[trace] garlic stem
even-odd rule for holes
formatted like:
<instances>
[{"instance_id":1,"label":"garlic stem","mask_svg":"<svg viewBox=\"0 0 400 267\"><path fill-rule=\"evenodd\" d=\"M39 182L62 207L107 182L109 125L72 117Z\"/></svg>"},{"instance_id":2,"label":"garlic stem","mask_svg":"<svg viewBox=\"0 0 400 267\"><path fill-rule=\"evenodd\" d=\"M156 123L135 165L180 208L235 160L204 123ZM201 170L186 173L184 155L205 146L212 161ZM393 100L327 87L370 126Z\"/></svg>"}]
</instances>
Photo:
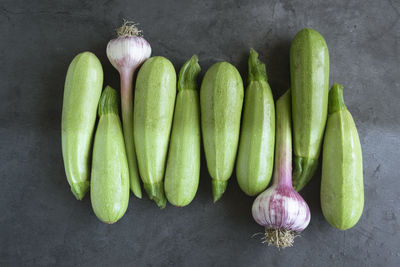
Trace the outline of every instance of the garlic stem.
<instances>
[{"instance_id":1,"label":"garlic stem","mask_svg":"<svg viewBox=\"0 0 400 267\"><path fill-rule=\"evenodd\" d=\"M291 97L289 89L276 103L276 136L275 161L273 183L281 185L292 186L292 145L291 122Z\"/></svg>"}]
</instances>

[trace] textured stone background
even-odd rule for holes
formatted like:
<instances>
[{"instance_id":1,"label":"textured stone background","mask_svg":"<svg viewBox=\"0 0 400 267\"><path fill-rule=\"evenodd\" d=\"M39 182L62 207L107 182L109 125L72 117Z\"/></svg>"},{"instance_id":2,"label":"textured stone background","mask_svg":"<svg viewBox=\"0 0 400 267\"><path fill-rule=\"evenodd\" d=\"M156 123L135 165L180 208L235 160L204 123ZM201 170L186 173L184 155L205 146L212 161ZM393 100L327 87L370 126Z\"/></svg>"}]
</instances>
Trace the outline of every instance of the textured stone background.
<instances>
[{"instance_id":1,"label":"textured stone background","mask_svg":"<svg viewBox=\"0 0 400 267\"><path fill-rule=\"evenodd\" d=\"M400 266L400 204L399 152L400 107L400 2L395 0L375 1L303 1L112 1L21 1L1 0L0 5L0 61L1 99L0 110L0 265L114 266L119 265L154 266L291 266ZM276 99L289 87L289 49L291 40L302 27L313 27L324 35L330 50L331 85L334 81L344 84L346 102L356 122L362 144L364 161L365 207L363 217L353 229L343 232L333 229L323 218L319 202L320 170L302 194L310 205L312 216L310 225L300 238L296 239L295 246L281 251L261 244L257 238L250 237L263 229L251 219L250 209L253 199L242 194L233 176L223 199L212 205L210 181L203 157L200 186L195 199L191 205L185 208L168 207L161 211L146 197L142 200L131 198L127 213L120 222L112 226L101 223L93 214L88 196L81 202L75 200L65 178L61 154L60 126L64 80L68 64L77 53L87 50L94 52L101 60L105 73L105 83L118 88L119 77L106 58L105 47L124 17L140 22L146 38L151 44L154 55L163 55L170 59L177 69L194 53L198 53L203 72L215 61L227 60L237 66L243 77L247 75L247 60L249 48L254 47L266 63L269 80Z\"/></svg>"}]
</instances>

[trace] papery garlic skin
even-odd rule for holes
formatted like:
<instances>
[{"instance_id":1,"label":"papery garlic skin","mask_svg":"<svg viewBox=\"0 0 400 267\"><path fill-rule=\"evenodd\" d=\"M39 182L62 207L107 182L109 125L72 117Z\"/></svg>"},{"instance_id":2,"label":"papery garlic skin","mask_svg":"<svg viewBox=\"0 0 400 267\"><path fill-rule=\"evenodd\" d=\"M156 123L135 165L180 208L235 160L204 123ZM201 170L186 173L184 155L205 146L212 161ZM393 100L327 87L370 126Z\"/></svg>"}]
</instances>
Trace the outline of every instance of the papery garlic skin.
<instances>
[{"instance_id":1,"label":"papery garlic skin","mask_svg":"<svg viewBox=\"0 0 400 267\"><path fill-rule=\"evenodd\" d=\"M283 229L301 233L308 225L310 221L310 211L308 205L303 199L291 186L279 185L274 185L259 195L255 200L252 207L252 214L255 221L259 224L270 229Z\"/></svg>"},{"instance_id":2,"label":"papery garlic skin","mask_svg":"<svg viewBox=\"0 0 400 267\"><path fill-rule=\"evenodd\" d=\"M147 59L151 56L151 47L149 43L143 38L139 36L123 36L125 37L120 37L110 40L107 46L107 56L112 65L120 72L132 70L133 71L139 66Z\"/></svg>"}]
</instances>

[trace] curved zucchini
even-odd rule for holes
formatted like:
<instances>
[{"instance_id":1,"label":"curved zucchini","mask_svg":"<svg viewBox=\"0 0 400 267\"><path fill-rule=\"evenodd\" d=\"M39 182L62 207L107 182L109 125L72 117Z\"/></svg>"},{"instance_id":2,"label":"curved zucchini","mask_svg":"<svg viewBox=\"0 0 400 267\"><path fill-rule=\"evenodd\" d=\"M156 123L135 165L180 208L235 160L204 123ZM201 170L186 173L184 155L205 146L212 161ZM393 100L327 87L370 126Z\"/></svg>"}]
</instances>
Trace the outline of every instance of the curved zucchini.
<instances>
[{"instance_id":1,"label":"curved zucchini","mask_svg":"<svg viewBox=\"0 0 400 267\"><path fill-rule=\"evenodd\" d=\"M293 185L296 191L299 191L307 184L314 174L317 167L320 150L327 117L329 81L329 52L324 38L315 30L306 28L297 33L291 45L290 52L290 65L291 83L292 101L293 135L294 162Z\"/></svg>"},{"instance_id":2,"label":"curved zucchini","mask_svg":"<svg viewBox=\"0 0 400 267\"><path fill-rule=\"evenodd\" d=\"M358 221L362 214L364 201L362 154L361 145L355 123L350 113L345 106L343 98L343 86L339 85L335 83L332 88L329 94L329 116L325 133L323 149L321 191L321 205L324 216L331 225L341 230L345 230L354 226Z\"/></svg>"},{"instance_id":3,"label":"curved zucchini","mask_svg":"<svg viewBox=\"0 0 400 267\"><path fill-rule=\"evenodd\" d=\"M91 186L91 192L90 192L92 207L96 215L101 221L111 224L119 220L124 214L128 206L129 198L129 172L127 158L121 124L118 114L118 108L119 98L117 92L112 88L107 86L102 94L99 105L99 121L94 140Z\"/></svg>"},{"instance_id":4,"label":"curved zucchini","mask_svg":"<svg viewBox=\"0 0 400 267\"><path fill-rule=\"evenodd\" d=\"M166 202L163 180L165 166L165 162L169 141L174 109L176 94L176 74L172 63L164 57L157 56L149 59L142 65L138 74L136 84L134 104L134 134L135 146L139 170L146 191L150 199L154 200L160 208L165 208Z\"/></svg>"},{"instance_id":5,"label":"curved zucchini","mask_svg":"<svg viewBox=\"0 0 400 267\"><path fill-rule=\"evenodd\" d=\"M249 69L248 86L245 95L240 139L237 159L236 172L238 183L243 192L250 196L254 196L264 191L270 182L273 168L274 147L275 135L275 110L273 97L270 86L267 81L267 76L265 66L258 58L258 54L255 50L251 49L248 65Z\"/></svg>"},{"instance_id":6,"label":"curved zucchini","mask_svg":"<svg viewBox=\"0 0 400 267\"><path fill-rule=\"evenodd\" d=\"M71 191L78 200L81 200L89 189L89 182L90 166L89 161L92 138L96 119L96 113L99 100L101 94L103 79L103 72L101 64L97 57L92 52L84 52L79 54L74 58L69 66L66 77L64 91L62 115L62 150L63 158L67 179L71 187Z\"/></svg>"},{"instance_id":7,"label":"curved zucchini","mask_svg":"<svg viewBox=\"0 0 400 267\"><path fill-rule=\"evenodd\" d=\"M243 101L243 83L240 74L234 66L227 62L219 62L210 67L203 79L200 92L201 124L205 155L208 169L212 179L213 201L215 202L222 196L226 189L227 182L232 173L237 151L239 137L241 113Z\"/></svg>"},{"instance_id":8,"label":"curved zucchini","mask_svg":"<svg viewBox=\"0 0 400 267\"><path fill-rule=\"evenodd\" d=\"M172 130L165 176L165 191L168 201L172 204L180 207L188 205L194 198L198 187L200 171L200 126L199 99L196 82L197 77L201 70L199 65L197 56L195 55L184 64L180 71L178 83L178 91L174 114Z\"/></svg>"}]
</instances>

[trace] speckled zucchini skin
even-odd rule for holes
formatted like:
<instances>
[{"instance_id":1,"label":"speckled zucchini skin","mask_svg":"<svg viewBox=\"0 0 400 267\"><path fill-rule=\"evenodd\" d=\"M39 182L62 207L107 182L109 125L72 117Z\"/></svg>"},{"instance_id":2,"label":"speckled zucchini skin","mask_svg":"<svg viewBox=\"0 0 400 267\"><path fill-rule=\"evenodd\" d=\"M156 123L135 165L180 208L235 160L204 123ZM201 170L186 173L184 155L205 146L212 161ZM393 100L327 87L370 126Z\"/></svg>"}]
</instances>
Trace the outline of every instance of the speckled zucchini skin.
<instances>
[{"instance_id":1,"label":"speckled zucchini skin","mask_svg":"<svg viewBox=\"0 0 400 267\"><path fill-rule=\"evenodd\" d=\"M124 215L128 206L130 185L129 180L129 171L121 123L118 113L119 96L115 90L107 86L104 91L100 100L99 109L99 121L95 136L93 151L93 160L91 178L91 192L90 192L92 207L97 217L102 221L109 224L115 223Z\"/></svg>"},{"instance_id":2,"label":"speckled zucchini skin","mask_svg":"<svg viewBox=\"0 0 400 267\"><path fill-rule=\"evenodd\" d=\"M345 106L343 98L343 87L334 83L329 95L329 116L325 133L323 148L321 191L321 205L324 216L329 223L336 228L343 230L349 229L355 225L361 217L364 205L363 170L361 146L356 126L350 113Z\"/></svg>"},{"instance_id":3,"label":"speckled zucchini skin","mask_svg":"<svg viewBox=\"0 0 400 267\"><path fill-rule=\"evenodd\" d=\"M178 83L178 93L175 106L172 131L166 168L164 187L167 199L172 205L182 207L188 205L194 198L198 188L200 171L200 118L199 95L197 85L197 77L201 70L199 65L197 56L194 56L184 64L180 71Z\"/></svg>"},{"instance_id":4,"label":"speckled zucchini skin","mask_svg":"<svg viewBox=\"0 0 400 267\"><path fill-rule=\"evenodd\" d=\"M204 147L208 170L212 178L212 186L214 203L218 200L226 190L227 183L232 173L236 157L239 138L241 114L244 94L243 83L240 74L234 66L227 62L219 62L210 67L203 79L200 92L201 122Z\"/></svg>"},{"instance_id":5,"label":"speckled zucchini skin","mask_svg":"<svg viewBox=\"0 0 400 267\"><path fill-rule=\"evenodd\" d=\"M103 72L101 64L97 57L92 52L84 52L77 55L72 61L68 69L65 82L62 115L62 152L66 175L72 191L75 197L80 201L89 189L90 163L90 158L92 141L98 105L102 89L103 79Z\"/></svg>"},{"instance_id":6,"label":"speckled zucchini skin","mask_svg":"<svg viewBox=\"0 0 400 267\"><path fill-rule=\"evenodd\" d=\"M140 69L137 77L134 102L134 134L135 146L139 170L146 191L151 200L152 198L160 208L164 208L166 204L166 200L163 181L167 153L171 129L174 110L176 94L176 75L175 70L171 62L163 57L157 56L149 59L144 63Z\"/></svg>"},{"instance_id":7,"label":"speckled zucchini skin","mask_svg":"<svg viewBox=\"0 0 400 267\"><path fill-rule=\"evenodd\" d=\"M275 107L272 92L267 80L265 65L258 60L258 54L252 49L250 52L248 86L245 93L241 130L237 160L236 165L236 175L239 185L243 192L250 196L257 195L266 189L271 179L273 167L274 155L275 133Z\"/></svg>"},{"instance_id":8,"label":"speckled zucchini skin","mask_svg":"<svg viewBox=\"0 0 400 267\"><path fill-rule=\"evenodd\" d=\"M290 65L292 104L293 136L294 163L293 186L298 192L307 184L314 174L317 167L325 127L327 118L329 82L329 52L324 38L315 30L306 28L297 33L292 42L290 50Z\"/></svg>"}]
</instances>

